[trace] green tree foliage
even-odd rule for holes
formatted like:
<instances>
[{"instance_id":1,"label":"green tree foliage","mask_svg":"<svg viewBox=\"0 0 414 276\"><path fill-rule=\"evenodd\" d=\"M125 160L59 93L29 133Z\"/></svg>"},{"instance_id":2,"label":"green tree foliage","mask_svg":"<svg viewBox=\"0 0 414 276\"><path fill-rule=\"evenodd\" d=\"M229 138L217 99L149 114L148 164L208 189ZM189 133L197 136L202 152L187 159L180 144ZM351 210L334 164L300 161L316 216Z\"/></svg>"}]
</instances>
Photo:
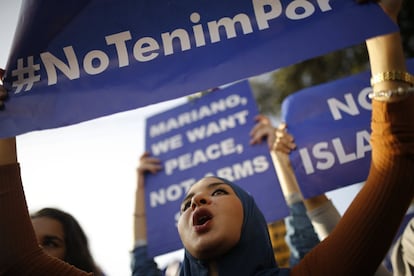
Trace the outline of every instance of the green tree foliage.
<instances>
[{"instance_id":1,"label":"green tree foliage","mask_svg":"<svg viewBox=\"0 0 414 276\"><path fill-rule=\"evenodd\" d=\"M251 78L250 82L261 113L273 116L278 116L280 111L280 106L285 97L304 88L334 80L364 71L369 69L369 63L365 43L334 52L290 66L283 68L262 76ZM406 57L409 58L414 58L414 0L406 0L399 17L399 25L401 30Z\"/></svg>"}]
</instances>

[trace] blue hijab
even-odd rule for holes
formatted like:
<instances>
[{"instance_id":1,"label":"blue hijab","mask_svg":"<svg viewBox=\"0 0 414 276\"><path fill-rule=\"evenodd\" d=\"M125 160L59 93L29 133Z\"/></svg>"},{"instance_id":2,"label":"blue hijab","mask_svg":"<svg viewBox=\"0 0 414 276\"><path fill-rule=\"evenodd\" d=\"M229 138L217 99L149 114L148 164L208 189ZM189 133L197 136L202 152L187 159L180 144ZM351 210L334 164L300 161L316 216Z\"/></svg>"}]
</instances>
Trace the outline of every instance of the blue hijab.
<instances>
[{"instance_id":1,"label":"blue hijab","mask_svg":"<svg viewBox=\"0 0 414 276\"><path fill-rule=\"evenodd\" d=\"M240 239L237 245L224 255L220 257L217 261L219 275L244 275L248 276L257 275L289 275L289 270L282 269L278 268L275 260L272 246L268 231L267 224L262 213L257 206L252 196L241 188L225 179L216 177L232 187L236 194L242 202L244 216ZM194 258L186 249L180 276L208 276L208 271L207 263Z\"/></svg>"}]
</instances>

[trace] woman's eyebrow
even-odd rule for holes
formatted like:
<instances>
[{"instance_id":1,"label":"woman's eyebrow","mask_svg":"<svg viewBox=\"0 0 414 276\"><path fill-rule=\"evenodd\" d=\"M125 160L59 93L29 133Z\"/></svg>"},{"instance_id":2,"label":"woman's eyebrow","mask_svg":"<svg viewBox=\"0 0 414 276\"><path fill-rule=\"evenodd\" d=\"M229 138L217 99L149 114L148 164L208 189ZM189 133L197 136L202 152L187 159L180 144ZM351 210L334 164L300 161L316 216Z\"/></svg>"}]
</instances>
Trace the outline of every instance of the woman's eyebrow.
<instances>
[{"instance_id":1,"label":"woman's eyebrow","mask_svg":"<svg viewBox=\"0 0 414 276\"><path fill-rule=\"evenodd\" d=\"M221 185L225 185L230 186L229 184L222 182L215 182L208 184L207 188L210 189L217 186ZM182 203L186 202L188 199L194 196L194 193L193 192L189 194L182 200Z\"/></svg>"}]
</instances>

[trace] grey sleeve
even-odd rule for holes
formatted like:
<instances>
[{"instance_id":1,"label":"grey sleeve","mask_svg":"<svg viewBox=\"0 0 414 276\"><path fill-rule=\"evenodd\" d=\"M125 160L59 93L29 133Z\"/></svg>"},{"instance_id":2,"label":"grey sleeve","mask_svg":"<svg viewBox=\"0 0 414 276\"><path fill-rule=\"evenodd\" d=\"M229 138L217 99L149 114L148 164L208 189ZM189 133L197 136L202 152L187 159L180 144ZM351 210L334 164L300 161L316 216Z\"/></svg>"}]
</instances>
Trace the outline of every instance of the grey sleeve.
<instances>
[{"instance_id":1,"label":"grey sleeve","mask_svg":"<svg viewBox=\"0 0 414 276\"><path fill-rule=\"evenodd\" d=\"M409 221L409 222L404 230L402 234L395 243L392 250L391 256L391 260L393 271L395 275L414 275L414 218Z\"/></svg>"},{"instance_id":2,"label":"grey sleeve","mask_svg":"<svg viewBox=\"0 0 414 276\"><path fill-rule=\"evenodd\" d=\"M325 239L332 231L335 227L341 218L340 214L330 199L329 201L319 207L307 212L308 215L316 232L318 236L321 241Z\"/></svg>"}]
</instances>

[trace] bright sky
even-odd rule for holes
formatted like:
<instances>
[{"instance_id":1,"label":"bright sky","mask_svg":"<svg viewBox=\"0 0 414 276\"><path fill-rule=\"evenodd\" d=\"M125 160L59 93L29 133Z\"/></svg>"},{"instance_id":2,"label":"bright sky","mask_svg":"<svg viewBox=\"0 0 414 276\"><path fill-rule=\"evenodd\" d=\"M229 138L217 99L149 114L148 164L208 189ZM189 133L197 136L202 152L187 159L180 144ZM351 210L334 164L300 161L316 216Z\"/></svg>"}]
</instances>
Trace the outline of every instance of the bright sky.
<instances>
[{"instance_id":1,"label":"bright sky","mask_svg":"<svg viewBox=\"0 0 414 276\"><path fill-rule=\"evenodd\" d=\"M129 252L132 248L132 217L135 188L135 171L139 155L144 151L144 140L145 118L149 115L168 109L184 101L184 99L177 100L122 113L64 128L29 133L18 137L18 151L25 191L30 211L48 206L60 208L74 215L79 221L89 237L93 254L98 263L109 276L130 275L129 263L130 259ZM0 48L0 68L5 68L11 45L18 16L21 0L1 0L0 17L2 21ZM343 191L329 193L342 213L357 190L352 186ZM156 259L162 265L172 256Z\"/></svg>"}]
</instances>

